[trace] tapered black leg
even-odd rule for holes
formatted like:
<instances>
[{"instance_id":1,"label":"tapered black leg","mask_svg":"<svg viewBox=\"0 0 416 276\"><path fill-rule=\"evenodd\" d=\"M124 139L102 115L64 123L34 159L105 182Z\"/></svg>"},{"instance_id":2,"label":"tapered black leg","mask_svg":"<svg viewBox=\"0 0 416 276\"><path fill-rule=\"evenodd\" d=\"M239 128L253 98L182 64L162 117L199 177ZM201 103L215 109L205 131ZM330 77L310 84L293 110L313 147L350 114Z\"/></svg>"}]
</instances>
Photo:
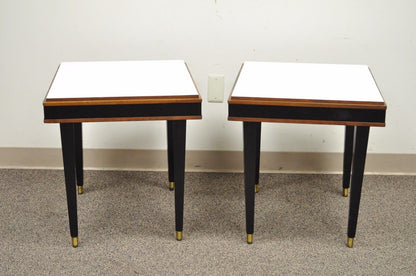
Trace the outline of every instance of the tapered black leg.
<instances>
[{"instance_id":1,"label":"tapered black leg","mask_svg":"<svg viewBox=\"0 0 416 276\"><path fill-rule=\"evenodd\" d=\"M256 129L258 138L256 142L256 170L255 189L256 194L258 191L259 177L260 159L260 153L261 135L261 122L258 124Z\"/></svg>"},{"instance_id":2,"label":"tapered black leg","mask_svg":"<svg viewBox=\"0 0 416 276\"><path fill-rule=\"evenodd\" d=\"M348 196L348 190L350 185L351 169L352 160L354 144L354 137L355 127L353 126L346 126L345 131L344 151L343 170L343 194L345 197Z\"/></svg>"},{"instance_id":3,"label":"tapered black leg","mask_svg":"<svg viewBox=\"0 0 416 276\"><path fill-rule=\"evenodd\" d=\"M63 159L65 180L67 200L69 220L70 232L72 239L72 243L75 248L78 244L78 234L77 211L76 186L75 171L75 147L74 124L70 123L61 123L60 125Z\"/></svg>"},{"instance_id":4,"label":"tapered black leg","mask_svg":"<svg viewBox=\"0 0 416 276\"><path fill-rule=\"evenodd\" d=\"M348 246L351 247L353 246L353 239L355 238L359 209L361 193L365 164L368 141L369 131L369 127L358 126L356 127L355 142L352 173L351 186L350 206L349 210L348 231Z\"/></svg>"},{"instance_id":5,"label":"tapered black leg","mask_svg":"<svg viewBox=\"0 0 416 276\"><path fill-rule=\"evenodd\" d=\"M83 156L82 135L82 124L80 123L74 123L75 148L75 163L76 177L78 189L78 193L81 194L83 193Z\"/></svg>"},{"instance_id":6,"label":"tapered black leg","mask_svg":"<svg viewBox=\"0 0 416 276\"><path fill-rule=\"evenodd\" d=\"M167 149L168 155L168 175L169 185L169 189L172 190L174 189L174 171L173 166L174 162L173 155L173 137L172 139L173 133L172 135L173 127L173 122L175 121L167 121L167 145L168 151Z\"/></svg>"},{"instance_id":7,"label":"tapered black leg","mask_svg":"<svg viewBox=\"0 0 416 276\"><path fill-rule=\"evenodd\" d=\"M246 217L246 225L247 241L250 245L252 242L254 230L254 210L255 196L254 198L256 175L257 159L259 147L257 146L260 142L260 134L259 136L260 122L243 122L244 144L244 166L245 188L245 195Z\"/></svg>"},{"instance_id":8,"label":"tapered black leg","mask_svg":"<svg viewBox=\"0 0 416 276\"><path fill-rule=\"evenodd\" d=\"M186 132L186 120L179 120L177 121L172 121L172 131L173 161L173 165L175 188L175 214L176 232L176 236L177 240L182 240L183 222L184 193L185 159L185 154Z\"/></svg>"}]
</instances>

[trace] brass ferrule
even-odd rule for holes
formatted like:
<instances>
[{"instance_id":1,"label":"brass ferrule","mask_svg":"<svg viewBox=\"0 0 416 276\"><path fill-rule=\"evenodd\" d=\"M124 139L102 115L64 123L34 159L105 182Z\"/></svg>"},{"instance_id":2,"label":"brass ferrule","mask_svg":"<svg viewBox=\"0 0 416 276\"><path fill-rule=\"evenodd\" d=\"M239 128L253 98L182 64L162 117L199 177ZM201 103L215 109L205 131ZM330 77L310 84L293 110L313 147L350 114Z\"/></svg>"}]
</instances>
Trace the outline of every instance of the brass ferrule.
<instances>
[{"instance_id":1,"label":"brass ferrule","mask_svg":"<svg viewBox=\"0 0 416 276\"><path fill-rule=\"evenodd\" d=\"M170 190L174 190L174 182L170 182L169 184L169 188Z\"/></svg>"},{"instance_id":2,"label":"brass ferrule","mask_svg":"<svg viewBox=\"0 0 416 276\"><path fill-rule=\"evenodd\" d=\"M350 238L349 236L347 243L347 246L350 248L354 247L353 246L354 238Z\"/></svg>"},{"instance_id":3,"label":"brass ferrule","mask_svg":"<svg viewBox=\"0 0 416 276\"><path fill-rule=\"evenodd\" d=\"M253 240L253 234L247 234L247 242L248 244L252 244Z\"/></svg>"},{"instance_id":4,"label":"brass ferrule","mask_svg":"<svg viewBox=\"0 0 416 276\"><path fill-rule=\"evenodd\" d=\"M343 191L343 195L344 197L348 197L349 189L348 188L344 188Z\"/></svg>"},{"instance_id":5,"label":"brass ferrule","mask_svg":"<svg viewBox=\"0 0 416 276\"><path fill-rule=\"evenodd\" d=\"M78 237L72 237L72 245L74 248L78 247Z\"/></svg>"}]
</instances>

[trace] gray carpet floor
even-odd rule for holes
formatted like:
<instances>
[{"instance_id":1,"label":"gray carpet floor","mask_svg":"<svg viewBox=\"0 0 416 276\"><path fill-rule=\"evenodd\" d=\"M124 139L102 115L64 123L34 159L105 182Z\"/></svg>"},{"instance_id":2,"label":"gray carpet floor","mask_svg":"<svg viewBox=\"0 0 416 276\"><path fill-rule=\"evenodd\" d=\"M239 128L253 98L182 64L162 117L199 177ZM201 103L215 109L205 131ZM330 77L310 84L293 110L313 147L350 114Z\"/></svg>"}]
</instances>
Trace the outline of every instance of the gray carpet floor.
<instances>
[{"instance_id":1,"label":"gray carpet floor","mask_svg":"<svg viewBox=\"0 0 416 276\"><path fill-rule=\"evenodd\" d=\"M349 200L341 195L341 175L260 174L260 191L256 196L254 241L252 245L246 244L243 178L243 174L219 173L187 173L185 189L184 236L181 242L175 241L174 214L174 193L168 191L167 172L85 171L85 194L78 197L79 232L79 248L72 248L69 232L64 185L63 170L22 170L2 169L0 173L0 275L37 275L54 274L97 275L248 275L306 274L311 275L333 274L356 275L416 275L416 176L365 176L358 225L354 248L346 248L346 237Z\"/></svg>"}]
</instances>

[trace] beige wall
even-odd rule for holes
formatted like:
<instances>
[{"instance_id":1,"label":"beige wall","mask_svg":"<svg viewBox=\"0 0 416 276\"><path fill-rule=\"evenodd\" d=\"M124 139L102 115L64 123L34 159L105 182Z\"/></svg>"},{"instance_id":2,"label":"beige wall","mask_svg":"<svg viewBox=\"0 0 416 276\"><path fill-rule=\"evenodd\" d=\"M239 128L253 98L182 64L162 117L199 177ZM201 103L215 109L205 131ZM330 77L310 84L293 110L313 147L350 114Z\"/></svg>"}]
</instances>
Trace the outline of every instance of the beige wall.
<instances>
[{"instance_id":1,"label":"beige wall","mask_svg":"<svg viewBox=\"0 0 416 276\"><path fill-rule=\"evenodd\" d=\"M208 103L206 94L208 73L225 74L226 99L242 62L246 60L369 64L388 105L386 128L373 128L370 132L369 153L416 153L416 15L416 1L409 1L309 0L162 0L144 1L74 0L68 1L56 0L24 1L0 0L0 123L1 127L0 148L60 148L58 125L43 125L42 102L55 71L61 61L151 59L185 59L203 96L203 120L188 122L187 149L217 151L226 150L237 151L242 149L242 123L227 121L227 103ZM262 136L262 151L315 152L342 152L343 127L335 126L264 124ZM84 124L84 148L166 149L165 123L161 122Z\"/></svg>"}]
</instances>

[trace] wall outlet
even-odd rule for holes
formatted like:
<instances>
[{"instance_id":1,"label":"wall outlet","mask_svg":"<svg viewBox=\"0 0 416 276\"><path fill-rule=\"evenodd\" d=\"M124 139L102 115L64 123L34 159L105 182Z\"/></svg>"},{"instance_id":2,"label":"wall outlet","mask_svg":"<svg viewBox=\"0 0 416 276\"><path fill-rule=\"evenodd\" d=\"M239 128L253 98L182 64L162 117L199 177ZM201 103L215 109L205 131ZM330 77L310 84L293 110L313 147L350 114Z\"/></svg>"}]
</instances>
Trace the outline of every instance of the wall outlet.
<instances>
[{"instance_id":1,"label":"wall outlet","mask_svg":"<svg viewBox=\"0 0 416 276\"><path fill-rule=\"evenodd\" d=\"M209 74L208 77L208 102L215 102L219 103L223 102L224 98L224 75L218 74Z\"/></svg>"}]
</instances>

